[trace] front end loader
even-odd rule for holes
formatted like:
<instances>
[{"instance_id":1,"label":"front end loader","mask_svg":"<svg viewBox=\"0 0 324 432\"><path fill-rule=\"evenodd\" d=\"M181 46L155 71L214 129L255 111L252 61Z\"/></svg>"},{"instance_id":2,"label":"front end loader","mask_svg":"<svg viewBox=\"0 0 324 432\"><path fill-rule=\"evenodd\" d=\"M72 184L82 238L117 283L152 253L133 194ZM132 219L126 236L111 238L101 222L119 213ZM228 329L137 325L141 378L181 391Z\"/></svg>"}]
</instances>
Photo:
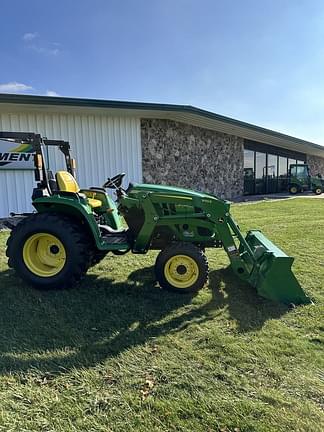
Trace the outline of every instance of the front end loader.
<instances>
[{"instance_id":1,"label":"front end loader","mask_svg":"<svg viewBox=\"0 0 324 432\"><path fill-rule=\"evenodd\" d=\"M92 187L88 189L80 189L75 179L75 163L70 154L69 142L43 139L40 135L29 133L0 132L0 138L32 144L35 154L35 177L37 184L31 199L36 212L21 218L12 231L7 243L8 264L28 283L41 289L70 287L79 282L90 268L110 253L118 255L127 253L144 254L153 249L160 251L155 264L156 278L162 288L182 293L195 292L204 286L208 277L208 263L205 254L205 248L224 248L229 258L233 271L237 277L255 287L259 295L268 299L289 304L308 304L310 300L301 287L291 270L293 258L288 256L259 231L251 230L244 236L230 213L230 203L210 194L168 186L141 184L131 184L125 189L123 185L124 174L119 174L107 180L102 187ZM54 176L46 167L44 146L57 146L65 156L66 170L57 172ZM117 197L116 204L106 192L107 188L115 191Z\"/></svg>"}]
</instances>

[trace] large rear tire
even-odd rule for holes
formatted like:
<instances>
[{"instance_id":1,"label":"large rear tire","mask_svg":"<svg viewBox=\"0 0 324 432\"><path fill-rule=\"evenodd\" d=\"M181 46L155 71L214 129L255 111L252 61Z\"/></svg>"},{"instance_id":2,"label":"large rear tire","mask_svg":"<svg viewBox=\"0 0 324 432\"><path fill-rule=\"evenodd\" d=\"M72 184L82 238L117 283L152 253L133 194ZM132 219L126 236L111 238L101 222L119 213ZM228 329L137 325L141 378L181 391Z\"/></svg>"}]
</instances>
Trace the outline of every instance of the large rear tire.
<instances>
[{"instance_id":1,"label":"large rear tire","mask_svg":"<svg viewBox=\"0 0 324 432\"><path fill-rule=\"evenodd\" d=\"M167 247L158 254L155 266L155 272L157 280L162 288L180 293L192 293L197 291L203 287L208 278L208 262L206 257L202 250L193 244L187 243L176 243Z\"/></svg>"},{"instance_id":2,"label":"large rear tire","mask_svg":"<svg viewBox=\"0 0 324 432\"><path fill-rule=\"evenodd\" d=\"M38 213L26 218L13 229L7 243L6 253L9 267L12 267L23 280L34 287L42 289L62 289L74 286L84 277L90 265L90 254L91 246L88 235L84 232L84 228L75 221L61 214L47 213Z\"/></svg>"}]
</instances>

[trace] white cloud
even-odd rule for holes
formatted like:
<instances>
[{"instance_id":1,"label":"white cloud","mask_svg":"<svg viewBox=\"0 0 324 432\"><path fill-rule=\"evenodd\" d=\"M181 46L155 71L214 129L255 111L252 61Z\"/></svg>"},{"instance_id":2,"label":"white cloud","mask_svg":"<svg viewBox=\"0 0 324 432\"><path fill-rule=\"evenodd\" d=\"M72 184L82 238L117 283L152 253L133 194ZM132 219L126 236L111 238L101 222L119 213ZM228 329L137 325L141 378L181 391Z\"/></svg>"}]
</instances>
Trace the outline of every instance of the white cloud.
<instances>
[{"instance_id":1,"label":"white cloud","mask_svg":"<svg viewBox=\"0 0 324 432\"><path fill-rule=\"evenodd\" d=\"M38 37L38 33L36 32L33 33L31 32L27 33L25 33L22 38L25 41L30 41Z\"/></svg>"},{"instance_id":2,"label":"white cloud","mask_svg":"<svg viewBox=\"0 0 324 432\"><path fill-rule=\"evenodd\" d=\"M49 42L40 37L40 34L36 32L25 33L22 37L26 48L34 51L40 54L53 56L57 56L60 52L60 48L61 44L57 42Z\"/></svg>"},{"instance_id":3,"label":"white cloud","mask_svg":"<svg viewBox=\"0 0 324 432\"><path fill-rule=\"evenodd\" d=\"M51 90L47 90L45 94L47 96L51 96L55 97L56 96L61 96L56 92Z\"/></svg>"},{"instance_id":4,"label":"white cloud","mask_svg":"<svg viewBox=\"0 0 324 432\"><path fill-rule=\"evenodd\" d=\"M22 93L31 90L33 90L33 87L30 86L22 83L14 82L10 82L8 83L0 84L0 92L5 93Z\"/></svg>"},{"instance_id":5,"label":"white cloud","mask_svg":"<svg viewBox=\"0 0 324 432\"><path fill-rule=\"evenodd\" d=\"M59 54L60 52L61 51L57 48L53 48L41 46L35 45L31 45L27 48L29 48L36 52L40 54L51 55L55 56Z\"/></svg>"}]
</instances>

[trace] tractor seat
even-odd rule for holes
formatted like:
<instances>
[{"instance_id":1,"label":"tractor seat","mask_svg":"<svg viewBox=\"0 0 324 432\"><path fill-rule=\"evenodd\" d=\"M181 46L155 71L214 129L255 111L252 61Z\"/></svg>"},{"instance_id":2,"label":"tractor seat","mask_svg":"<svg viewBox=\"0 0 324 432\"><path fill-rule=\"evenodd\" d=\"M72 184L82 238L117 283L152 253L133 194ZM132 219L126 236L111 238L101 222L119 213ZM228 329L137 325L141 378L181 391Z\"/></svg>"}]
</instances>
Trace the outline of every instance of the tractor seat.
<instances>
[{"instance_id":1,"label":"tractor seat","mask_svg":"<svg viewBox=\"0 0 324 432\"><path fill-rule=\"evenodd\" d=\"M79 185L75 179L69 172L65 171L58 171L55 176L59 191L64 192L79 193L80 191ZM88 204L93 208L97 208L102 206L102 202L99 200L92 198L87 198Z\"/></svg>"}]
</instances>

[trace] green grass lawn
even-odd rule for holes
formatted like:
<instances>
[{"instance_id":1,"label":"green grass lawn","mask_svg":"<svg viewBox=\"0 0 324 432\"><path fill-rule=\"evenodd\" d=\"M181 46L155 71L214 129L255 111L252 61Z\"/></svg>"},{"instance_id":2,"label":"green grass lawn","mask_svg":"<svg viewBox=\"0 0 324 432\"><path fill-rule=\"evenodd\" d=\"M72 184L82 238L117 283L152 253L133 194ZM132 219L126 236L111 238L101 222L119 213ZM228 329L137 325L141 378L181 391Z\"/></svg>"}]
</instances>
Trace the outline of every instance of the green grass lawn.
<instances>
[{"instance_id":1,"label":"green grass lawn","mask_svg":"<svg viewBox=\"0 0 324 432\"><path fill-rule=\"evenodd\" d=\"M210 275L209 285L192 298L162 291L154 283L153 267L156 252L141 256L109 256L91 271L77 290L40 292L26 286L7 268L5 254L6 232L0 233L0 431L124 431L220 431L230 432L308 431L324 431L324 313L324 199L299 199L234 205L232 211L242 229L259 228L288 254L295 256L294 273L316 304L289 310L284 306L258 297L253 289L233 276L225 253L221 250L209 251Z\"/></svg>"}]
</instances>

